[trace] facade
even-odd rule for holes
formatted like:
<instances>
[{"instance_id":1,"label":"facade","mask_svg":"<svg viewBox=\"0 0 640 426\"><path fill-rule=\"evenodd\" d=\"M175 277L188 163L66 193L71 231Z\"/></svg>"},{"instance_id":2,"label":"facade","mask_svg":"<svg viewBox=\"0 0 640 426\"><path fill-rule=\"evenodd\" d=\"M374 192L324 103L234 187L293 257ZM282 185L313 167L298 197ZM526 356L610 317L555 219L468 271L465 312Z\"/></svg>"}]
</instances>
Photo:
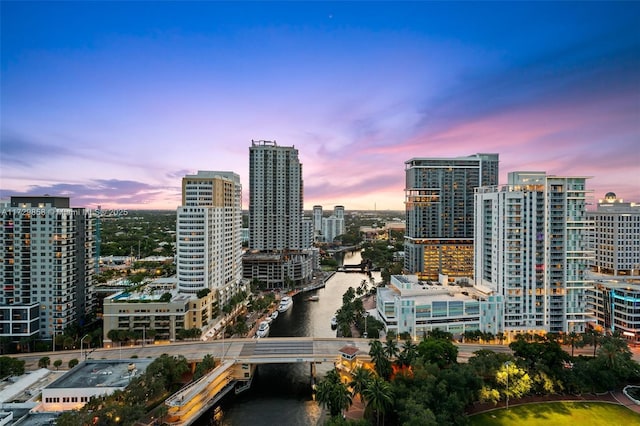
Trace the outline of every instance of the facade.
<instances>
[{"instance_id":1,"label":"facade","mask_svg":"<svg viewBox=\"0 0 640 426\"><path fill-rule=\"evenodd\" d=\"M319 205L314 205L313 208L313 219L314 231L317 232L321 232L322 230L323 206Z\"/></svg>"},{"instance_id":2,"label":"facade","mask_svg":"<svg viewBox=\"0 0 640 426\"><path fill-rule=\"evenodd\" d=\"M34 196L30 197L11 197L11 202L3 204L0 219L0 272L2 287L0 294L0 337L6 337L15 341L29 337L51 338L55 334L61 333L67 326L84 321L85 315L92 309L94 260L95 243L93 233L93 222L90 211L83 208L70 208L69 197Z\"/></svg>"},{"instance_id":3,"label":"facade","mask_svg":"<svg viewBox=\"0 0 640 426\"><path fill-rule=\"evenodd\" d=\"M245 254L243 258L243 276L260 282L268 289L272 289L284 287L302 286L310 282L313 275L313 271L319 267L319 255L318 250L313 249L309 249L304 251L288 252L286 255L281 253L259 252L257 251Z\"/></svg>"},{"instance_id":4,"label":"facade","mask_svg":"<svg viewBox=\"0 0 640 426\"><path fill-rule=\"evenodd\" d=\"M298 158L298 150L293 147L278 146L275 141L262 141L253 141L250 150L250 174L249 217L250 237L249 246L250 250L270 251L299 250L309 248L302 246L301 230L303 214L303 190L302 165Z\"/></svg>"},{"instance_id":5,"label":"facade","mask_svg":"<svg viewBox=\"0 0 640 426\"><path fill-rule=\"evenodd\" d=\"M278 146L275 141L262 141L253 141L250 148L249 245L250 252L243 257L243 278L262 281L269 288L282 287L307 283L312 278L315 257L310 249L313 243L313 232L314 224L312 220L303 220L303 190L302 165L298 158L298 150L293 147Z\"/></svg>"},{"instance_id":6,"label":"facade","mask_svg":"<svg viewBox=\"0 0 640 426\"><path fill-rule=\"evenodd\" d=\"M200 290L208 289L217 295L219 304L225 304L238 290L242 284L242 223L241 186L239 176L232 172L200 171L195 175L186 175L182 181L183 194L182 205L177 210L177 252L176 256L178 285L179 292L196 295Z\"/></svg>"},{"instance_id":7,"label":"facade","mask_svg":"<svg viewBox=\"0 0 640 426\"><path fill-rule=\"evenodd\" d=\"M323 238L325 242L330 243L337 237L345 233L344 206L335 206L334 211L332 215L326 218L322 218L322 232Z\"/></svg>"},{"instance_id":8,"label":"facade","mask_svg":"<svg viewBox=\"0 0 640 426\"><path fill-rule=\"evenodd\" d=\"M387 287L378 287L376 302L377 314L385 326L386 331L393 330L396 334L409 333L413 339L420 338L431 330L438 329L449 332L457 336L461 335L466 331L481 330L481 324L491 322L481 319L481 302L487 295L483 294L472 288L446 285L432 285L420 280L417 275L392 275L391 280L391 285Z\"/></svg>"},{"instance_id":9,"label":"facade","mask_svg":"<svg viewBox=\"0 0 640 426\"><path fill-rule=\"evenodd\" d=\"M584 274L593 255L588 246L590 226L586 211L588 192L585 187L587 178L550 176L542 172L514 172L509 174L507 185L482 187L476 190L475 263L475 285L487 287L504 299L504 330L497 331L510 333L531 332L583 332L588 321L588 314L585 295L593 285Z\"/></svg>"},{"instance_id":10,"label":"facade","mask_svg":"<svg viewBox=\"0 0 640 426\"><path fill-rule=\"evenodd\" d=\"M617 198L615 193L608 192L603 200L599 200L596 211L589 212L588 216L594 223L594 233L592 239L592 248L595 254L592 269L598 273L616 276L640 276L640 204L626 202Z\"/></svg>"},{"instance_id":11,"label":"facade","mask_svg":"<svg viewBox=\"0 0 640 426\"><path fill-rule=\"evenodd\" d=\"M594 287L587 290L587 304L593 320L593 327L602 332L618 332L630 345L637 346L640 342L640 279L620 276L607 276L593 273Z\"/></svg>"},{"instance_id":12,"label":"facade","mask_svg":"<svg viewBox=\"0 0 640 426\"><path fill-rule=\"evenodd\" d=\"M474 202L474 189L481 186L498 185L498 154L476 154L468 157L442 158L414 158L405 162L406 185L405 190L406 223L405 244L405 270L416 274L422 279L437 281L440 274L453 278L462 277L471 278L473 274Z\"/></svg>"},{"instance_id":13,"label":"facade","mask_svg":"<svg viewBox=\"0 0 640 426\"><path fill-rule=\"evenodd\" d=\"M148 342L159 341L176 341L179 330L205 327L215 315L214 293L210 293L200 298L176 291L176 278L160 278L135 292L125 290L109 296L104 299L103 316L103 337L105 347L112 347L113 343L109 336L111 330L131 331L137 336L136 340Z\"/></svg>"}]
</instances>

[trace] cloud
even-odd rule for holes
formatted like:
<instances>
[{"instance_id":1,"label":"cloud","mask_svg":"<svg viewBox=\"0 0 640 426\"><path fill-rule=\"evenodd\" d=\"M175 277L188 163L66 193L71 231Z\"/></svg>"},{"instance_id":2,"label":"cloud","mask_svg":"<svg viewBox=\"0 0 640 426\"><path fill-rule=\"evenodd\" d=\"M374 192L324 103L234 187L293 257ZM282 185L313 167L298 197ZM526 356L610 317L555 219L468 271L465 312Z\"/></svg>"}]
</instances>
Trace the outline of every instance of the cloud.
<instances>
[{"instance_id":1,"label":"cloud","mask_svg":"<svg viewBox=\"0 0 640 426\"><path fill-rule=\"evenodd\" d=\"M51 144L46 144L27 139L14 133L3 129L0 133L0 163L5 167L13 165L23 167L33 167L35 163L43 162L55 157L62 157L74 155L69 149Z\"/></svg>"},{"instance_id":2,"label":"cloud","mask_svg":"<svg viewBox=\"0 0 640 426\"><path fill-rule=\"evenodd\" d=\"M180 187L157 186L138 181L111 179L109 180L90 180L83 184L75 183L56 183L48 185L32 185L25 191L17 191L9 189L0 189L0 198L7 199L11 196L35 196L40 195L65 196L70 198L73 206L95 207L100 205L104 208L123 206L155 206L161 203L165 203L171 199L175 199L175 205L179 205L180 195Z\"/></svg>"}]
</instances>

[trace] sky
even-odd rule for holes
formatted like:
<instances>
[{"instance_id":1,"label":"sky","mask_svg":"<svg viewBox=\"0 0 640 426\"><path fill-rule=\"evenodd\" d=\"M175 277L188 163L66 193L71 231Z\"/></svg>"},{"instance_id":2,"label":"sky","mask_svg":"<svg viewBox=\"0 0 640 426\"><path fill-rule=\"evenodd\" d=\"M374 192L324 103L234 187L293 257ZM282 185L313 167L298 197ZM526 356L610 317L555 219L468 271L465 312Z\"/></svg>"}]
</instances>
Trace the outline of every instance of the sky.
<instances>
[{"instance_id":1,"label":"sky","mask_svg":"<svg viewBox=\"0 0 640 426\"><path fill-rule=\"evenodd\" d=\"M280 146L296 146L303 166L305 207L344 205L347 210L404 210L405 162L414 157L453 157L484 153L499 153L501 185L511 171L543 171L555 175L592 177L586 182L596 200L611 190L626 201L640 202L640 2L169 2L20 2L0 1L0 199L23 194L69 196L73 206L137 209L174 209L181 203L181 177L202 170L234 171L243 182L244 208L248 208L249 149L252 140L275 140Z\"/></svg>"}]
</instances>

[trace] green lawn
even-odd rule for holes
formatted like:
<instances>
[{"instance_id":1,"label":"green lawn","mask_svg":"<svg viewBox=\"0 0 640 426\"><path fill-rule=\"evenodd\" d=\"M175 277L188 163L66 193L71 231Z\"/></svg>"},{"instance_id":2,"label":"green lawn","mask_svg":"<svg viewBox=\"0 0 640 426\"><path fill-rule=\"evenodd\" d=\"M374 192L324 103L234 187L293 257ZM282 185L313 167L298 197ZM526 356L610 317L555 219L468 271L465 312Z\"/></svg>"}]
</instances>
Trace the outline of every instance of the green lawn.
<instances>
[{"instance_id":1,"label":"green lawn","mask_svg":"<svg viewBox=\"0 0 640 426\"><path fill-rule=\"evenodd\" d=\"M497 425L540 426L623 426L640 425L640 415L623 406L605 403L581 402L554 402L550 403L537 403L511 407L507 410L501 409L468 417L472 426Z\"/></svg>"}]
</instances>

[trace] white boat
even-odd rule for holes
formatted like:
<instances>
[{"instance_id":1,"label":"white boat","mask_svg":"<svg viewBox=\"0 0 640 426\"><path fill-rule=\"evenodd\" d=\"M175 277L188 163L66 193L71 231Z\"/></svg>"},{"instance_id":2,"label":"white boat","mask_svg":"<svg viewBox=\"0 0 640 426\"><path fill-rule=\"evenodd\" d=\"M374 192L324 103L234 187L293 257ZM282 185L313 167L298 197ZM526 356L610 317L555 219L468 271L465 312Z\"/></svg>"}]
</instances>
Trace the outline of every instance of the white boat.
<instances>
[{"instance_id":1,"label":"white boat","mask_svg":"<svg viewBox=\"0 0 640 426\"><path fill-rule=\"evenodd\" d=\"M266 322L270 324L272 323L273 319L271 316L267 316L265 319L265 323Z\"/></svg>"},{"instance_id":2,"label":"white boat","mask_svg":"<svg viewBox=\"0 0 640 426\"><path fill-rule=\"evenodd\" d=\"M260 338L268 337L270 329L270 324L266 321L262 321L259 325L256 335L259 339Z\"/></svg>"},{"instance_id":3,"label":"white boat","mask_svg":"<svg viewBox=\"0 0 640 426\"><path fill-rule=\"evenodd\" d=\"M306 300L311 301L319 301L319 297L318 295L314 295L312 296L311 296Z\"/></svg>"},{"instance_id":4,"label":"white boat","mask_svg":"<svg viewBox=\"0 0 640 426\"><path fill-rule=\"evenodd\" d=\"M332 329L337 328L337 317L335 316L334 315L331 319L331 325Z\"/></svg>"},{"instance_id":5,"label":"white boat","mask_svg":"<svg viewBox=\"0 0 640 426\"><path fill-rule=\"evenodd\" d=\"M282 313L286 311L291 307L293 303L293 299L292 298L288 296L284 296L281 300L280 304L277 310Z\"/></svg>"},{"instance_id":6,"label":"white boat","mask_svg":"<svg viewBox=\"0 0 640 426\"><path fill-rule=\"evenodd\" d=\"M272 320L275 320L278 316L279 312L276 310L270 315L272 316L270 316Z\"/></svg>"}]
</instances>

